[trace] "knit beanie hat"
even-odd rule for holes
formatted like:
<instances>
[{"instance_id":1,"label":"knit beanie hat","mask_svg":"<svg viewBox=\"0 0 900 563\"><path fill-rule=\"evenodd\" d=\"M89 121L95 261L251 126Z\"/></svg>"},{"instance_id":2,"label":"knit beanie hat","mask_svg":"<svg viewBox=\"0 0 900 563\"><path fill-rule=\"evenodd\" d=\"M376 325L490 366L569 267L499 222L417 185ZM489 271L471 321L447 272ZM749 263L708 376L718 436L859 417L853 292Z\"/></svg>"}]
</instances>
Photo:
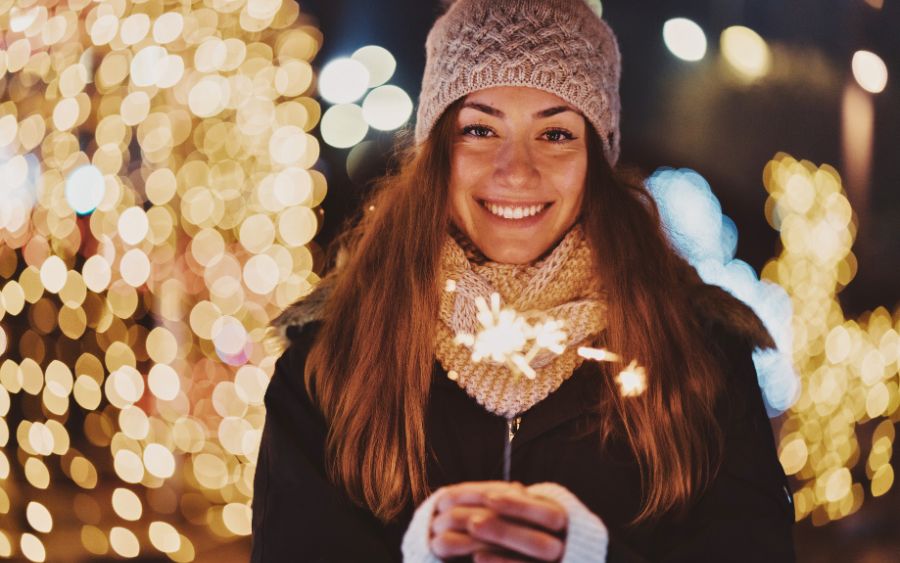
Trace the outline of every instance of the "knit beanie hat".
<instances>
[{"instance_id":1,"label":"knit beanie hat","mask_svg":"<svg viewBox=\"0 0 900 563\"><path fill-rule=\"evenodd\" d=\"M555 94L579 110L594 127L603 143L604 153L613 167L619 156L619 100L620 55L616 39L611 29L599 16L599 3L595 0L456 0L431 28L426 41L426 63L418 109L415 136L417 144L423 142L444 110L456 100L472 92L495 86L528 86Z\"/></svg>"}]
</instances>

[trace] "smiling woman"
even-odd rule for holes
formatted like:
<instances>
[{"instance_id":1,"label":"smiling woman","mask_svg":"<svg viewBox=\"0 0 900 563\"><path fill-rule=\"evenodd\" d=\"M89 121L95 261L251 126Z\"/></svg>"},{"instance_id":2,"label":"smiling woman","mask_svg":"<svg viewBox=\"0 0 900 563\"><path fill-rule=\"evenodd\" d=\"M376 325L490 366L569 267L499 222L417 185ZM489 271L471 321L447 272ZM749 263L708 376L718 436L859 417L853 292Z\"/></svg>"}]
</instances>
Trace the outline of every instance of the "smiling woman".
<instances>
[{"instance_id":1,"label":"smiling woman","mask_svg":"<svg viewBox=\"0 0 900 563\"><path fill-rule=\"evenodd\" d=\"M587 0L457 0L430 31L413 145L400 153L400 167L380 181L361 218L337 242L337 258L314 292L275 320L289 342L266 392L267 415L256 473L253 512L253 561L560 561L570 563L630 561L793 561L793 510L751 360L752 349L772 347L772 339L752 310L723 290L703 283L695 270L676 253L663 232L658 211L644 184L619 168L619 53L614 34Z\"/></svg>"},{"instance_id":2,"label":"smiling woman","mask_svg":"<svg viewBox=\"0 0 900 563\"><path fill-rule=\"evenodd\" d=\"M451 219L488 258L496 262L522 264L534 261L557 243L575 222L581 210L587 170L586 122L580 113L554 94L533 88L504 86L484 89L467 95L457 117L458 134L454 140L449 191Z\"/></svg>"}]
</instances>

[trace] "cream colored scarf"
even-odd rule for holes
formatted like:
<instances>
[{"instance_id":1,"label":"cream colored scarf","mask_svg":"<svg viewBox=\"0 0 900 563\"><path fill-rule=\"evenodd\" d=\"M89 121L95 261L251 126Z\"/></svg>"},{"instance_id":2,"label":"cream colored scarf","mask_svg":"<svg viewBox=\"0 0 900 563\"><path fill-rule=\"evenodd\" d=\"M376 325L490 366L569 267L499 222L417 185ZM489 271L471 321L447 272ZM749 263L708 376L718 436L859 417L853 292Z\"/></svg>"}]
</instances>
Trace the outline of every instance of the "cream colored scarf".
<instances>
[{"instance_id":1,"label":"cream colored scarf","mask_svg":"<svg viewBox=\"0 0 900 563\"><path fill-rule=\"evenodd\" d=\"M584 360L577 353L578 345L584 345L606 327L606 308L605 293L593 270L591 251L580 225L575 225L549 255L532 264L519 265L495 263L487 260L469 240L457 232L447 237L441 256L442 284L452 279L456 289L442 293L435 347L435 355L449 375L472 397L488 411L508 418L524 412L556 390ZM556 319L564 322L563 329L567 336L565 351L560 356L545 350L528 364L538 373L533 380L487 358L473 363L470 348L454 341L458 333L476 334L480 328L475 300L479 296L489 301L492 292L498 292L503 306L512 308L531 322L540 319Z\"/></svg>"}]
</instances>

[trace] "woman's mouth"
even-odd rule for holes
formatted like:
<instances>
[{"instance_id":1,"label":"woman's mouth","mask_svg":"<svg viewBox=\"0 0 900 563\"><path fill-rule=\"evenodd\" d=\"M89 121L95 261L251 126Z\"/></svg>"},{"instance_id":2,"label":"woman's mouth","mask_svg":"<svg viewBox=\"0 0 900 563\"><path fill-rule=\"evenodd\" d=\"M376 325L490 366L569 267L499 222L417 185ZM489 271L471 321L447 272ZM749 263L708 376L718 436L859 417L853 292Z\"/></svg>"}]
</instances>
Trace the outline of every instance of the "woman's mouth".
<instances>
[{"instance_id":1,"label":"woman's mouth","mask_svg":"<svg viewBox=\"0 0 900 563\"><path fill-rule=\"evenodd\" d=\"M507 220L519 221L524 220L531 219L544 214L547 209L552 206L552 202L521 202L495 201L479 199L479 204L493 216Z\"/></svg>"}]
</instances>

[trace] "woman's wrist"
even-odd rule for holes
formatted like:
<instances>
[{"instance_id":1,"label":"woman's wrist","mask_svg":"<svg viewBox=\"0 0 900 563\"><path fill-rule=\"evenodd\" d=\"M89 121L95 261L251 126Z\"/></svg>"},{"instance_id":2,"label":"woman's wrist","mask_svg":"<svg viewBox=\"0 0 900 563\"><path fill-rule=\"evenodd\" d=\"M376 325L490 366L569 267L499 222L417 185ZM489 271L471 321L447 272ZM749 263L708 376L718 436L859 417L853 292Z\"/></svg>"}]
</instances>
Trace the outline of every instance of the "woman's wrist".
<instances>
[{"instance_id":1,"label":"woman's wrist","mask_svg":"<svg viewBox=\"0 0 900 563\"><path fill-rule=\"evenodd\" d=\"M568 515L568 522L565 535L565 550L559 563L605 563L609 539L608 529L601 519L587 508L571 491L559 484L550 482L531 485L526 490L532 494L552 499L564 507Z\"/></svg>"}]
</instances>

